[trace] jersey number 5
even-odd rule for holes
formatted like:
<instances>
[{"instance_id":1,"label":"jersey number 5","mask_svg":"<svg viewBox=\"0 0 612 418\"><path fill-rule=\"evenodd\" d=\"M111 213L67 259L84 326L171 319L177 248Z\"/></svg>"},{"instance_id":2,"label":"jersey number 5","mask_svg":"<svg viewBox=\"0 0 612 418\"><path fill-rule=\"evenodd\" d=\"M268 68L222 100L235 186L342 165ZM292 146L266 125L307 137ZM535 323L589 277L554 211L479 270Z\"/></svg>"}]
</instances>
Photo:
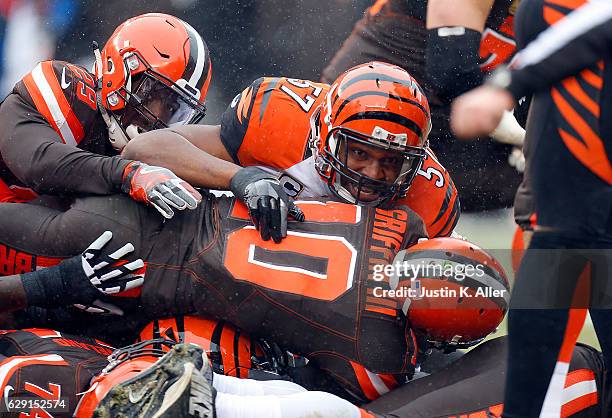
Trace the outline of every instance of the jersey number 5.
<instances>
[{"instance_id":1,"label":"jersey number 5","mask_svg":"<svg viewBox=\"0 0 612 418\"><path fill-rule=\"evenodd\" d=\"M263 241L253 226L249 225L230 233L227 238L224 260L224 264L236 280L247 282L272 290L328 301L334 300L352 287L356 265L357 251L344 237L324 234L289 231L286 238L278 245L272 241ZM309 222L328 222L356 224L360 221L360 207L331 202L324 204L317 202L301 202L300 206L304 212ZM233 218L249 219L245 207L236 205L232 213Z\"/></svg>"}]
</instances>

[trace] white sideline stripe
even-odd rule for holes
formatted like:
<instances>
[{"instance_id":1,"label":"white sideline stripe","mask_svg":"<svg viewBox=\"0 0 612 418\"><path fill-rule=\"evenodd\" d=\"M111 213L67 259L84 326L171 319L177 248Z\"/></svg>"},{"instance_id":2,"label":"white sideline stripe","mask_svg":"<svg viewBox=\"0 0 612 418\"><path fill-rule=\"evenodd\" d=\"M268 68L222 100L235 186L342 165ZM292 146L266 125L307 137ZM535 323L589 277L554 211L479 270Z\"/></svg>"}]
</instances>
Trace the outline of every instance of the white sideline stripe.
<instances>
[{"instance_id":1,"label":"white sideline stripe","mask_svg":"<svg viewBox=\"0 0 612 418\"><path fill-rule=\"evenodd\" d=\"M49 83L47 81L42 70L42 65L40 62L32 72L32 76L46 103L65 143L75 146L77 145L75 138L69 126Z\"/></svg>"},{"instance_id":2,"label":"white sideline stripe","mask_svg":"<svg viewBox=\"0 0 612 418\"><path fill-rule=\"evenodd\" d=\"M515 68L519 69L539 63L569 43L612 17L612 3L608 0L591 0L591 1L568 15L542 33L521 52L519 53Z\"/></svg>"}]
</instances>

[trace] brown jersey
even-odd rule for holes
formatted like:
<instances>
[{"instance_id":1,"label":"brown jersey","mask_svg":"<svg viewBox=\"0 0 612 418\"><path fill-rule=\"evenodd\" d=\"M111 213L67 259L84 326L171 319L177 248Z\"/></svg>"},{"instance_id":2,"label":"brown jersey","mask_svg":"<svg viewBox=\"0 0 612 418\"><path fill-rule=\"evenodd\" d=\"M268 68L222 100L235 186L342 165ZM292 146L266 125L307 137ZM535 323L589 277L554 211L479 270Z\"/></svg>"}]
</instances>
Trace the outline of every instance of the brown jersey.
<instances>
[{"instance_id":1,"label":"brown jersey","mask_svg":"<svg viewBox=\"0 0 612 418\"><path fill-rule=\"evenodd\" d=\"M15 86L13 90L0 106L0 201L29 201L38 193L55 194L71 194L80 193L107 194L119 191L123 170L128 162L118 157L108 141L107 129L97 109L93 75L81 67L63 61L46 61L40 63Z\"/></svg>"},{"instance_id":2,"label":"brown jersey","mask_svg":"<svg viewBox=\"0 0 612 418\"><path fill-rule=\"evenodd\" d=\"M396 299L376 296L375 287L388 288L388 283L375 281L372 274L375 265L390 263L397 251L414 243L425 234L422 220L411 209L401 206L391 210L371 209L336 202L298 201L308 220L303 223L290 223L288 235L280 244L262 240L250 222L246 208L232 199L207 199L201 212L206 219L189 221L203 226L198 233L187 236L187 223L179 228L164 228L158 236L147 261L147 278L143 288L141 302L148 315L155 316L179 313L185 309L230 322L246 332L274 341L285 349L306 357L314 364L334 377L358 400L373 399L411 377L416 363L416 340ZM167 258L168 248L180 248L188 244L187 251L179 256L179 263L159 263L159 255Z\"/></svg>"},{"instance_id":3,"label":"brown jersey","mask_svg":"<svg viewBox=\"0 0 612 418\"><path fill-rule=\"evenodd\" d=\"M327 84L281 77L277 78L265 77L256 80L234 99L222 117L221 138L226 148L235 161L243 166L256 165L272 171L277 175L289 195L297 199L306 198L333 197L326 183L317 173L309 144L312 115L321 104L329 88ZM450 235L459 218L460 210L457 191L449 174L429 148L422 167L418 172L406 196L397 203L410 207L424 220L430 237Z\"/></svg>"},{"instance_id":4,"label":"brown jersey","mask_svg":"<svg viewBox=\"0 0 612 418\"><path fill-rule=\"evenodd\" d=\"M131 242L135 248L133 256L142 258L146 264L145 282L138 301L114 296L111 302L121 306L126 314L115 325L102 325L108 319L97 319L91 323L84 322L81 314L75 321L79 326L95 328L96 335L118 327L126 332L131 323L178 314L196 314L230 322L251 335L275 342L285 349L308 358L312 363L332 376L358 400L373 399L411 376L416 363L417 343L397 300L381 294L390 285L385 281L375 281L374 266L390 263L398 251L409 246L425 235L423 222L415 212L403 206L388 210L367 208L335 202L315 201L297 202L306 215L306 222L290 222L287 238L278 244L262 240L250 221L245 207L231 198L206 196L197 209L180 213L170 220L160 219L155 210L141 205L122 195L80 198L64 213L49 208L27 204L0 205L0 244L22 258L24 253L57 257L77 254L105 230L113 230L113 243ZM116 244L111 244L108 252L116 250Z\"/></svg>"}]
</instances>

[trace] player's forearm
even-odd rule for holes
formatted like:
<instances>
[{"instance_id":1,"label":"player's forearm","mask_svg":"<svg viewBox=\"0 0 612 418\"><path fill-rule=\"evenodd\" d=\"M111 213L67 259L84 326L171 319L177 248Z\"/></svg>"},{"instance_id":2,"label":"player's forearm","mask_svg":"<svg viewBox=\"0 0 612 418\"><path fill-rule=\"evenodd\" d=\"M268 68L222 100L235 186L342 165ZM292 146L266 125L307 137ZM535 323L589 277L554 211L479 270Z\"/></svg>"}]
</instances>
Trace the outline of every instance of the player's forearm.
<instances>
[{"instance_id":1,"label":"player's forearm","mask_svg":"<svg viewBox=\"0 0 612 418\"><path fill-rule=\"evenodd\" d=\"M123 157L170 169L178 176L188 182L193 186L218 189L229 189L231 179L241 167L232 163L216 157L197 147L178 133L166 130L161 136L157 131L154 135L144 134L130 141L122 153Z\"/></svg>"},{"instance_id":2,"label":"player's forearm","mask_svg":"<svg viewBox=\"0 0 612 418\"><path fill-rule=\"evenodd\" d=\"M123 170L129 162L117 157L108 157L91 153L66 144L50 141L42 141L31 138L24 138L19 144L15 143L7 151L3 150L2 154L7 165L18 178L39 193L54 194L67 194L82 193L103 195L117 193L120 189Z\"/></svg>"},{"instance_id":3,"label":"player's forearm","mask_svg":"<svg viewBox=\"0 0 612 418\"><path fill-rule=\"evenodd\" d=\"M34 306L49 308L55 308L69 305L80 301L81 297L86 298L65 284L83 274L81 268L81 257L77 256L63 261L58 265L47 268L12 276L0 277L0 312L8 312Z\"/></svg>"},{"instance_id":4,"label":"player's forearm","mask_svg":"<svg viewBox=\"0 0 612 418\"><path fill-rule=\"evenodd\" d=\"M26 294L22 283L20 275L14 275L12 276L0 277L0 312L8 312L23 309L28 306Z\"/></svg>"},{"instance_id":5,"label":"player's forearm","mask_svg":"<svg viewBox=\"0 0 612 418\"><path fill-rule=\"evenodd\" d=\"M479 53L482 32L493 2L489 0L429 0L428 5L426 26L428 30L426 56L426 72L438 98L448 102L463 93L483 83L483 75L479 66L480 62Z\"/></svg>"}]
</instances>

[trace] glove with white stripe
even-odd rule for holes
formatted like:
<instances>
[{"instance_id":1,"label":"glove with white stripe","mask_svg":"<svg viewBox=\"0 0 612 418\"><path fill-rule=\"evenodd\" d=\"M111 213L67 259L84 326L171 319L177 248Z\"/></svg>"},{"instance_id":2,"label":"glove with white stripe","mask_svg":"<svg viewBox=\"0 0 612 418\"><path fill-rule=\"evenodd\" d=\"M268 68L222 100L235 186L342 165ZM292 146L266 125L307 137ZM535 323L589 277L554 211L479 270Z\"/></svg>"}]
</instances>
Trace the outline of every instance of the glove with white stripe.
<instances>
[{"instance_id":1,"label":"glove with white stripe","mask_svg":"<svg viewBox=\"0 0 612 418\"><path fill-rule=\"evenodd\" d=\"M135 200L149 204L156 208L165 218L169 219L173 217L174 213L173 208L180 210L188 209L195 209L200 202L202 198L201 194L188 183L175 175L171 170L162 167L154 166L150 166L144 163L136 161L132 161L124 168L121 190Z\"/></svg>"},{"instance_id":2,"label":"glove with white stripe","mask_svg":"<svg viewBox=\"0 0 612 418\"><path fill-rule=\"evenodd\" d=\"M111 254L107 255L102 255L102 249L112 238L112 233L106 230L102 235L95 240L82 254L82 267L90 283L99 291L107 295L111 295L141 286L144 280L144 275L136 272L145 265L141 259L125 263L122 258L135 250L131 243L126 244Z\"/></svg>"},{"instance_id":3,"label":"glove with white stripe","mask_svg":"<svg viewBox=\"0 0 612 418\"><path fill-rule=\"evenodd\" d=\"M141 259L126 262L122 258L134 250L133 244L129 243L109 255L104 255L101 250L112 239L112 233L107 230L91 244L81 255L64 260L56 266L22 274L21 279L26 295L29 306L36 306L46 308L56 308L78 303L80 308L93 312L122 314L115 306L101 302L101 307L95 307L93 302L104 295L114 294L141 286L144 281L143 263Z\"/></svg>"}]
</instances>

